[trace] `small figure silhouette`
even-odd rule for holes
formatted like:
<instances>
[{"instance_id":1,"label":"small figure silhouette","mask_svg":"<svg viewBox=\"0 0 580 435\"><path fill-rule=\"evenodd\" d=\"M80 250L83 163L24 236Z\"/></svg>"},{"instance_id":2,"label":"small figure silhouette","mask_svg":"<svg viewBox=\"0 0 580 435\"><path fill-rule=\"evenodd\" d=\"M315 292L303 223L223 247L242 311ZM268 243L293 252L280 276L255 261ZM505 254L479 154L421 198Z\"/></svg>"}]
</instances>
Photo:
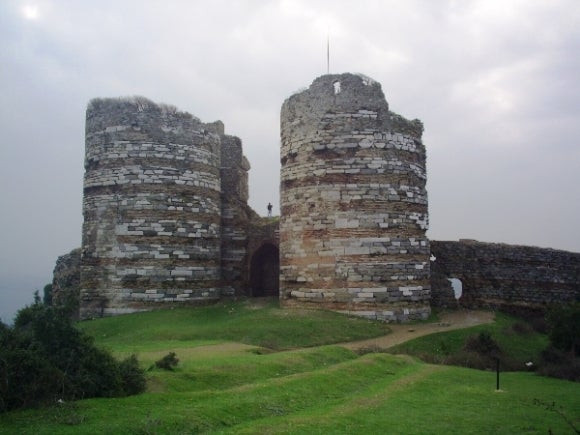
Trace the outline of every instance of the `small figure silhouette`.
<instances>
[{"instance_id":1,"label":"small figure silhouette","mask_svg":"<svg viewBox=\"0 0 580 435\"><path fill-rule=\"evenodd\" d=\"M268 216L271 217L272 215L272 209L273 207L271 203L268 203L267 209L268 211Z\"/></svg>"}]
</instances>

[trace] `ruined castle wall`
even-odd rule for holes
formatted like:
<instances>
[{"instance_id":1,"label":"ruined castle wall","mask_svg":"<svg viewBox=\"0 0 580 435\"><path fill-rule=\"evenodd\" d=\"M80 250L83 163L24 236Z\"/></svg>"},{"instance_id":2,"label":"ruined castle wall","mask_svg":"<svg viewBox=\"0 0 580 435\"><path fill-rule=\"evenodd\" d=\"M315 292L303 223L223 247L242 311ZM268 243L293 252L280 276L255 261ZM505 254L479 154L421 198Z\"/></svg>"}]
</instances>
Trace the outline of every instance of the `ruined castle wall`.
<instances>
[{"instance_id":1,"label":"ruined castle wall","mask_svg":"<svg viewBox=\"0 0 580 435\"><path fill-rule=\"evenodd\" d=\"M143 98L128 99L95 99L89 104L86 115L86 146L83 212L84 216L81 270L81 317L108 315L147 309L152 304L162 302L181 302L205 300L219 297L221 284L220 269L220 132L215 125L204 124L194 117L170 107L157 105Z\"/></svg>"},{"instance_id":2,"label":"ruined castle wall","mask_svg":"<svg viewBox=\"0 0 580 435\"><path fill-rule=\"evenodd\" d=\"M580 253L534 247L461 240L462 241L431 241L431 250L435 258L431 266L432 300L433 306L461 306L471 308L486 307L512 309L543 309L551 303L568 303L580 300ZM463 290L461 298L456 302L448 278L461 279Z\"/></svg>"},{"instance_id":3,"label":"ruined castle wall","mask_svg":"<svg viewBox=\"0 0 580 435\"><path fill-rule=\"evenodd\" d=\"M248 172L251 167L243 154L241 140L235 136L223 135L221 139L221 181L222 185L221 206L221 225L222 229L221 246L221 259L222 277L225 284L224 290L229 294L244 294L247 289L247 282L248 278L247 269L248 257L247 252L249 223L255 214L247 205L248 197Z\"/></svg>"},{"instance_id":4,"label":"ruined castle wall","mask_svg":"<svg viewBox=\"0 0 580 435\"><path fill-rule=\"evenodd\" d=\"M65 306L71 309L73 317L78 318L78 309L80 285L80 272L81 252L81 248L76 248L68 253L58 257L53 273L52 290L52 304L56 306Z\"/></svg>"},{"instance_id":5,"label":"ruined castle wall","mask_svg":"<svg viewBox=\"0 0 580 435\"><path fill-rule=\"evenodd\" d=\"M310 305L344 311L383 320L407 320L427 317L430 312L429 261L429 243L425 234L428 223L425 148L421 141L422 127L420 121L410 121L390 112L380 85L368 78L350 74L324 76L316 79L308 89L292 96L283 104L281 116L281 141L280 299L283 305Z\"/></svg>"}]
</instances>

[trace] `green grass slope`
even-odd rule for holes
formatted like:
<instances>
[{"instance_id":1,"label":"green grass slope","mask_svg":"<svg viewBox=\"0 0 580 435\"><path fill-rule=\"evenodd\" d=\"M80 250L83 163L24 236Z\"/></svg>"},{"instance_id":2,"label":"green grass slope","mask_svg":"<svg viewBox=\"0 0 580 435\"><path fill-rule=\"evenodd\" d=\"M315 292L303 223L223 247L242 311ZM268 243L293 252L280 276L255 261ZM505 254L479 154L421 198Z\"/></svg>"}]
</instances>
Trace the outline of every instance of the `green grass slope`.
<instances>
[{"instance_id":1,"label":"green grass slope","mask_svg":"<svg viewBox=\"0 0 580 435\"><path fill-rule=\"evenodd\" d=\"M184 308L146 312L80 323L80 327L95 338L99 344L108 347L114 351L133 352L147 351L172 347L189 347L220 342L230 341L279 350L300 347L309 347L374 337L387 334L390 328L385 324L347 316L328 311L300 310L284 310L279 308L277 301L263 299L260 303L251 300L239 302L230 302L192 309Z\"/></svg>"},{"instance_id":2,"label":"green grass slope","mask_svg":"<svg viewBox=\"0 0 580 435\"><path fill-rule=\"evenodd\" d=\"M389 353L401 353L416 356L427 362L439 364L449 364L481 368L485 368L486 364L480 367L477 356L464 351L464 347L470 337L474 337L481 333L487 333L500 346L502 365L503 369L526 371L526 362L537 364L540 358L540 353L548 346L548 339L546 335L534 331L532 327L523 320L498 312L495 316L495 323L479 325L474 327L433 334L415 339L390 348ZM496 368L492 357L488 362L491 368Z\"/></svg>"},{"instance_id":3,"label":"green grass slope","mask_svg":"<svg viewBox=\"0 0 580 435\"><path fill-rule=\"evenodd\" d=\"M521 372L501 373L501 392L495 392L495 373L448 366L427 364L408 356L374 353L361 356L339 346L317 346L325 341L346 341L348 337L363 338L386 330L384 325L327 313L308 311L282 312L273 304L259 308L243 302L204 308L175 310L126 316L83 323L82 327L119 355L136 350L145 368L169 351L175 351L181 362L174 371L148 370L148 393L125 398L84 400L43 409L18 411L0 415L0 433L68 434L239 433L398 433L403 434L476 433L574 433L573 425L580 426L580 388L578 384ZM291 350L268 352L263 345ZM282 337L272 337L271 329L279 332Z\"/></svg>"}]
</instances>

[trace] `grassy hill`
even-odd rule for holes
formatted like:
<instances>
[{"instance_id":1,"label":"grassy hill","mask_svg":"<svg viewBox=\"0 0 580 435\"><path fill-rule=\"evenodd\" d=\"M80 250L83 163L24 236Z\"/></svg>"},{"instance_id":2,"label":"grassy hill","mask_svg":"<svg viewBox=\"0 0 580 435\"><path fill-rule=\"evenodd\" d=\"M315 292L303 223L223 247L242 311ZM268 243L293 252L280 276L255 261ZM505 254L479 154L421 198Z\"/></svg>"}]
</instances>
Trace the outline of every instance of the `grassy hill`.
<instances>
[{"instance_id":1,"label":"grassy hill","mask_svg":"<svg viewBox=\"0 0 580 435\"><path fill-rule=\"evenodd\" d=\"M392 353L401 353L416 356L425 361L437 364L450 364L483 369L488 368L495 369L495 358L482 358L474 352L467 352L464 348L466 342L482 333L487 333L497 344L502 349L500 357L503 370L517 371L518 370L526 370L525 362L537 363L541 352L545 349L549 342L547 336L534 331L530 325L526 322L503 313L496 313L494 323L475 326L470 328L434 334L406 342L388 349Z\"/></svg>"},{"instance_id":2,"label":"grassy hill","mask_svg":"<svg viewBox=\"0 0 580 435\"><path fill-rule=\"evenodd\" d=\"M580 386L576 383L546 378L523 372L501 373L501 391L495 392L495 373L457 367L428 364L409 356L380 353L357 354L342 347L328 344L372 337L389 332L387 325L325 312L298 310L280 310L273 302L260 306L243 302L193 309L180 309L137 314L82 323L80 327L95 337L98 342L120 356L135 352L146 368L171 350L181 361L173 372L154 368L148 371L148 392L137 396L113 399L94 399L56 405L51 408L13 412L0 416L0 433L92 433L325 433L549 433L574 433L571 423L580 426Z\"/></svg>"}]
</instances>

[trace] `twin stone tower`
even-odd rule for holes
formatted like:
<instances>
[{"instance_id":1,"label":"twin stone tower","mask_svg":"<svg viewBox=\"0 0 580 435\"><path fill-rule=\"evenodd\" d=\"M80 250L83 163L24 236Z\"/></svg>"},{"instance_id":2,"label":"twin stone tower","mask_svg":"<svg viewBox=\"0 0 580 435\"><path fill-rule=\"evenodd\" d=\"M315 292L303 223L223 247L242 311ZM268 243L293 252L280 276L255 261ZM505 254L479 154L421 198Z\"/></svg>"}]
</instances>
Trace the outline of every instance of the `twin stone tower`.
<instances>
[{"instance_id":1,"label":"twin stone tower","mask_svg":"<svg viewBox=\"0 0 580 435\"><path fill-rule=\"evenodd\" d=\"M390 111L379 83L358 74L322 75L306 90L293 95L284 102L281 113L281 150L280 219L259 217L247 204L249 163L243 155L240 139L225 134L222 122L205 124L191 115L141 98L92 100L87 108L80 308L81 318L112 315L177 305L206 303L226 297L279 295L282 306L318 307L388 321L426 318L430 312L428 217L426 185L426 152L421 139L423 127L419 120L409 121Z\"/></svg>"}]
</instances>

